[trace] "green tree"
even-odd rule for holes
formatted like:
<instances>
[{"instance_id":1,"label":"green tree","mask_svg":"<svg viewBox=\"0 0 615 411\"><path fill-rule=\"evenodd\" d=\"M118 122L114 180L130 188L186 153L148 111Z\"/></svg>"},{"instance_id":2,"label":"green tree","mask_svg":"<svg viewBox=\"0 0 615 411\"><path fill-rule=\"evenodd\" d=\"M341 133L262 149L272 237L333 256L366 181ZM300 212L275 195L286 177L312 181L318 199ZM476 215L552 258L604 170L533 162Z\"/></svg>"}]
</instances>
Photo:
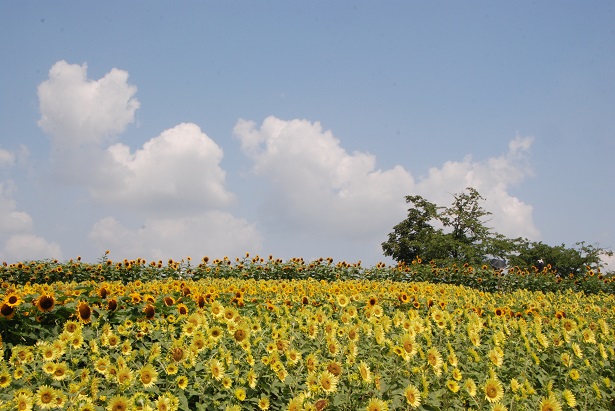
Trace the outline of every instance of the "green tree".
<instances>
[{"instance_id":1,"label":"green tree","mask_svg":"<svg viewBox=\"0 0 615 411\"><path fill-rule=\"evenodd\" d=\"M421 196L417 195L413 196L405 196L406 202L412 204L412 207L408 209L408 217L394 227L393 231L388 236L388 241L381 244L385 255L393 257L396 261L409 263L419 257L432 257L435 251L432 249L442 236L441 230L437 230L433 227L432 222L438 219L438 208L435 204L428 201ZM431 250L428 256L426 249Z\"/></svg>"},{"instance_id":2,"label":"green tree","mask_svg":"<svg viewBox=\"0 0 615 411\"><path fill-rule=\"evenodd\" d=\"M487 255L502 257L510 251L512 243L503 236L493 232L486 224L491 213L483 209L480 203L485 200L473 187L468 187L464 192L453 195L453 202L449 208L439 207L420 196L406 196L406 202L413 205L408 211L407 218L395 226L388 236L388 240L382 244L384 255L392 257L395 261L409 263L418 257L428 260L433 260L439 263L447 262L451 260L464 263L480 264L484 262Z\"/></svg>"},{"instance_id":3,"label":"green tree","mask_svg":"<svg viewBox=\"0 0 615 411\"><path fill-rule=\"evenodd\" d=\"M517 266L521 268L537 268L539 259L545 267L550 265L551 269L562 275L576 274L584 274L587 269L597 269L605 266L600 255L613 255L612 251L582 242L575 243L573 247L569 248L563 244L556 246L552 246L539 242L533 242L526 239L519 242L514 253L510 255L509 262L510 266Z\"/></svg>"}]
</instances>

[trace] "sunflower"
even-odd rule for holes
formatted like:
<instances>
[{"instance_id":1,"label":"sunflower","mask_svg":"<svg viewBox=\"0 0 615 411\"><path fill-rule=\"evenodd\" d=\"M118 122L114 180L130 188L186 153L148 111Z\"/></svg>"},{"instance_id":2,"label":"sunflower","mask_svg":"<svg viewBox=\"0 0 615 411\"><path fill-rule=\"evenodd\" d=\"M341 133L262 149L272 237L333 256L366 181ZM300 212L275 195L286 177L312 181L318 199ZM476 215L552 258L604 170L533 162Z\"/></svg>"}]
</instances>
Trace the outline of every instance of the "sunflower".
<instances>
[{"instance_id":1,"label":"sunflower","mask_svg":"<svg viewBox=\"0 0 615 411\"><path fill-rule=\"evenodd\" d=\"M53 361L56 357L56 350L55 352L53 345L48 342L44 341L36 345L39 345L39 351L41 354L42 359L45 361Z\"/></svg>"},{"instance_id":2,"label":"sunflower","mask_svg":"<svg viewBox=\"0 0 615 411\"><path fill-rule=\"evenodd\" d=\"M441 355L438 351L436 347L431 347L427 352L427 360L429 364L430 365L435 369L433 370L437 370L441 368L443 364L443 360Z\"/></svg>"},{"instance_id":3,"label":"sunflower","mask_svg":"<svg viewBox=\"0 0 615 411\"><path fill-rule=\"evenodd\" d=\"M15 401L17 411L31 411L34 404L33 399L31 393L22 392L15 393Z\"/></svg>"},{"instance_id":4,"label":"sunflower","mask_svg":"<svg viewBox=\"0 0 615 411\"><path fill-rule=\"evenodd\" d=\"M10 307L16 307L21 304L23 300L19 294L12 292L5 296L3 303L9 306Z\"/></svg>"},{"instance_id":5,"label":"sunflower","mask_svg":"<svg viewBox=\"0 0 615 411\"><path fill-rule=\"evenodd\" d=\"M42 367L43 372L44 372L49 375L53 375L55 370L56 365L54 362L48 361L49 362L45 362Z\"/></svg>"},{"instance_id":6,"label":"sunflower","mask_svg":"<svg viewBox=\"0 0 615 411\"><path fill-rule=\"evenodd\" d=\"M572 392L568 389L564 389L563 393L562 391L562 396L564 400L569 407L574 408L577 404L576 398Z\"/></svg>"},{"instance_id":7,"label":"sunflower","mask_svg":"<svg viewBox=\"0 0 615 411\"><path fill-rule=\"evenodd\" d=\"M133 374L132 370L127 366L123 366L118 369L116 377L117 381L120 385L129 385L132 381L134 377Z\"/></svg>"},{"instance_id":8,"label":"sunflower","mask_svg":"<svg viewBox=\"0 0 615 411\"><path fill-rule=\"evenodd\" d=\"M109 357L104 357L96 360L94 364L94 367L96 371L104 375L107 373L110 365L110 362Z\"/></svg>"},{"instance_id":9,"label":"sunflower","mask_svg":"<svg viewBox=\"0 0 615 411\"><path fill-rule=\"evenodd\" d=\"M219 381L223 379L224 377L224 372L225 370L223 365L220 361L216 359L212 359L210 362L210 370L211 374L214 379Z\"/></svg>"},{"instance_id":10,"label":"sunflower","mask_svg":"<svg viewBox=\"0 0 615 411\"><path fill-rule=\"evenodd\" d=\"M55 363L54 373L53 371L52 378L56 381L60 381L65 379L68 375L67 376L68 370L68 366L65 362L61 362L56 364Z\"/></svg>"},{"instance_id":11,"label":"sunflower","mask_svg":"<svg viewBox=\"0 0 615 411\"><path fill-rule=\"evenodd\" d=\"M96 409L94 405L91 401L92 400L86 400L86 402L82 403L79 408L78 411L96 411Z\"/></svg>"},{"instance_id":12,"label":"sunflower","mask_svg":"<svg viewBox=\"0 0 615 411\"><path fill-rule=\"evenodd\" d=\"M188 307L185 304L181 303L177 305L177 308L179 315L188 315L189 313Z\"/></svg>"},{"instance_id":13,"label":"sunflower","mask_svg":"<svg viewBox=\"0 0 615 411\"><path fill-rule=\"evenodd\" d=\"M319 382L320 386L324 392L329 393L335 392L337 389L337 385L339 381L339 378L328 371L324 370L319 376Z\"/></svg>"},{"instance_id":14,"label":"sunflower","mask_svg":"<svg viewBox=\"0 0 615 411\"><path fill-rule=\"evenodd\" d=\"M342 372L342 367L340 363L335 361L331 361L327 366L327 371L328 371L335 376L339 376Z\"/></svg>"},{"instance_id":15,"label":"sunflower","mask_svg":"<svg viewBox=\"0 0 615 411\"><path fill-rule=\"evenodd\" d=\"M413 408L417 408L420 406L421 402L421 395L419 390L414 385L410 384L405 388L404 393L405 398L408 405Z\"/></svg>"},{"instance_id":16,"label":"sunflower","mask_svg":"<svg viewBox=\"0 0 615 411\"><path fill-rule=\"evenodd\" d=\"M223 336L224 330L220 327L216 326L209 328L209 338L212 342L216 342L220 340Z\"/></svg>"},{"instance_id":17,"label":"sunflower","mask_svg":"<svg viewBox=\"0 0 615 411\"><path fill-rule=\"evenodd\" d=\"M145 314L146 319L150 320L154 318L155 314L155 308L153 305L149 304L147 304L145 308L143 310Z\"/></svg>"},{"instance_id":18,"label":"sunflower","mask_svg":"<svg viewBox=\"0 0 615 411\"><path fill-rule=\"evenodd\" d=\"M454 393L458 392L460 387L459 386L456 380L448 380L446 384L448 389L452 392Z\"/></svg>"},{"instance_id":19,"label":"sunflower","mask_svg":"<svg viewBox=\"0 0 615 411\"><path fill-rule=\"evenodd\" d=\"M9 305L5 302L0 305L0 315L5 318L10 320L11 319L12 319L15 313L15 307Z\"/></svg>"},{"instance_id":20,"label":"sunflower","mask_svg":"<svg viewBox=\"0 0 615 411\"><path fill-rule=\"evenodd\" d=\"M11 376L6 368L0 373L0 388L5 388L9 386L12 380Z\"/></svg>"},{"instance_id":21,"label":"sunflower","mask_svg":"<svg viewBox=\"0 0 615 411\"><path fill-rule=\"evenodd\" d=\"M463 378L463 374L462 373L458 368L454 368L452 372L452 376L454 380L459 381Z\"/></svg>"},{"instance_id":22,"label":"sunflower","mask_svg":"<svg viewBox=\"0 0 615 411\"><path fill-rule=\"evenodd\" d=\"M378 398L371 398L368 403L367 407L366 408L367 411L388 411L388 406L386 402Z\"/></svg>"},{"instance_id":23,"label":"sunflower","mask_svg":"<svg viewBox=\"0 0 615 411\"><path fill-rule=\"evenodd\" d=\"M415 339L410 333L407 333L402 336L401 341L404 350L409 357L411 357L415 355L417 351L417 349Z\"/></svg>"},{"instance_id":24,"label":"sunflower","mask_svg":"<svg viewBox=\"0 0 615 411\"><path fill-rule=\"evenodd\" d=\"M187 377L182 375L183 376L178 376L176 380L177 385L180 389L184 390L187 388L188 384L189 381Z\"/></svg>"},{"instance_id":25,"label":"sunflower","mask_svg":"<svg viewBox=\"0 0 615 411\"><path fill-rule=\"evenodd\" d=\"M46 409L55 408L55 398L57 397L57 393L55 389L47 385L43 385L38 388L36 392L34 401L36 405L37 405L42 409Z\"/></svg>"},{"instance_id":26,"label":"sunflower","mask_svg":"<svg viewBox=\"0 0 615 411\"><path fill-rule=\"evenodd\" d=\"M485 399L491 403L499 402L503 397L504 393L504 389L502 384L497 378L491 377L485 383L484 389L485 393Z\"/></svg>"},{"instance_id":27,"label":"sunflower","mask_svg":"<svg viewBox=\"0 0 615 411\"><path fill-rule=\"evenodd\" d=\"M468 378L464 381L463 386L464 388L471 397L475 397L477 388L476 384L472 378Z\"/></svg>"},{"instance_id":28,"label":"sunflower","mask_svg":"<svg viewBox=\"0 0 615 411\"><path fill-rule=\"evenodd\" d=\"M492 404L492 406L491 411L508 411L507 407L501 403L499 402Z\"/></svg>"},{"instance_id":29,"label":"sunflower","mask_svg":"<svg viewBox=\"0 0 615 411\"><path fill-rule=\"evenodd\" d=\"M25 372L25 368L21 366L17 366L14 370L13 374L13 378L17 380L17 379L21 379L24 376Z\"/></svg>"},{"instance_id":30,"label":"sunflower","mask_svg":"<svg viewBox=\"0 0 615 411\"><path fill-rule=\"evenodd\" d=\"M107 408L108 411L126 411L131 409L131 403L128 397L117 395L109 400Z\"/></svg>"},{"instance_id":31,"label":"sunflower","mask_svg":"<svg viewBox=\"0 0 615 411\"><path fill-rule=\"evenodd\" d=\"M569 373L570 378L575 381L579 379L580 377L579 371L576 369L572 369Z\"/></svg>"},{"instance_id":32,"label":"sunflower","mask_svg":"<svg viewBox=\"0 0 615 411\"><path fill-rule=\"evenodd\" d=\"M226 389L230 389L231 388L233 384L233 380L229 377L228 376L224 376L221 381L222 386Z\"/></svg>"},{"instance_id":33,"label":"sunflower","mask_svg":"<svg viewBox=\"0 0 615 411\"><path fill-rule=\"evenodd\" d=\"M491 362L497 367L498 367L502 366L503 362L504 353L503 352L499 347L495 347L488 352L488 356Z\"/></svg>"},{"instance_id":34,"label":"sunflower","mask_svg":"<svg viewBox=\"0 0 615 411\"><path fill-rule=\"evenodd\" d=\"M76 312L77 310L77 316L80 321L85 324L86 324L92 321L91 320L92 311L90 307L87 302L83 301L79 301L81 302L78 302Z\"/></svg>"},{"instance_id":35,"label":"sunflower","mask_svg":"<svg viewBox=\"0 0 615 411\"><path fill-rule=\"evenodd\" d=\"M246 329L242 328L238 328L234 333L233 336L234 340L239 343L243 341L247 336L248 334Z\"/></svg>"},{"instance_id":36,"label":"sunflower","mask_svg":"<svg viewBox=\"0 0 615 411\"><path fill-rule=\"evenodd\" d=\"M368 364L363 361L362 361L358 364L359 372L361 378L364 383L370 383L372 380L372 376L370 368Z\"/></svg>"},{"instance_id":37,"label":"sunflower","mask_svg":"<svg viewBox=\"0 0 615 411\"><path fill-rule=\"evenodd\" d=\"M539 410L542 411L562 411L562 409L561 405L557 399L552 395L548 397L543 397L539 404Z\"/></svg>"},{"instance_id":38,"label":"sunflower","mask_svg":"<svg viewBox=\"0 0 615 411\"><path fill-rule=\"evenodd\" d=\"M148 363L141 368L139 372L139 379L145 388L149 388L155 385L158 378L158 373L154 366Z\"/></svg>"},{"instance_id":39,"label":"sunflower","mask_svg":"<svg viewBox=\"0 0 615 411\"><path fill-rule=\"evenodd\" d=\"M48 312L52 311L55 305L55 299L53 295L51 294L45 294L40 296L35 300L35 304L38 309L42 312Z\"/></svg>"},{"instance_id":40,"label":"sunflower","mask_svg":"<svg viewBox=\"0 0 615 411\"><path fill-rule=\"evenodd\" d=\"M157 399L154 404L155 408L155 410L160 411L170 411L172 408L172 403L170 398L165 395L160 395Z\"/></svg>"},{"instance_id":41,"label":"sunflower","mask_svg":"<svg viewBox=\"0 0 615 411\"><path fill-rule=\"evenodd\" d=\"M245 389L241 388L238 388L234 390L234 394L236 398L240 401L244 401L246 398L246 393Z\"/></svg>"}]
</instances>

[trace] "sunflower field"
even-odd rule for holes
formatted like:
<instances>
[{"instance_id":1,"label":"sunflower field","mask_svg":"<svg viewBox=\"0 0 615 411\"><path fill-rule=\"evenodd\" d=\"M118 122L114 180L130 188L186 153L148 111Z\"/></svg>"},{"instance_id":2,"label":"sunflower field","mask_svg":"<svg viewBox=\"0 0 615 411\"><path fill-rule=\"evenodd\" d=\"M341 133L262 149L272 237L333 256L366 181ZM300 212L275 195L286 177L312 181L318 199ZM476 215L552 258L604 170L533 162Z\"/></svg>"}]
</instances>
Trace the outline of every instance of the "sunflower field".
<instances>
[{"instance_id":1,"label":"sunflower field","mask_svg":"<svg viewBox=\"0 0 615 411\"><path fill-rule=\"evenodd\" d=\"M97 264L84 263L77 259L62 263L52 260L4 264L0 269L0 410L72 410L87 411L160 410L492 410L615 410L615 300L612 277L588 269L583 275L570 276L548 271L511 269L507 274L485 267L455 266L442 267L418 260L409 265L365 267L324 259L308 262L296 258L288 261L260 257L193 262L188 258L179 262L111 261L106 253Z\"/></svg>"}]
</instances>

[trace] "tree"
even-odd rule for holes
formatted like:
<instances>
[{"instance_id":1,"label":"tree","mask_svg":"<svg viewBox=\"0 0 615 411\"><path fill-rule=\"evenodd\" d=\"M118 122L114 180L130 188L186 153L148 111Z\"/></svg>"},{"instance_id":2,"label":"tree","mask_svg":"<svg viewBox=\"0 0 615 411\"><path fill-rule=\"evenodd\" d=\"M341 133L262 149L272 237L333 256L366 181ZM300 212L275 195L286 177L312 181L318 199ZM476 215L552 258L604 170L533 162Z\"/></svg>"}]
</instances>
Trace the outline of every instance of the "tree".
<instances>
[{"instance_id":1,"label":"tree","mask_svg":"<svg viewBox=\"0 0 615 411\"><path fill-rule=\"evenodd\" d=\"M600 255L612 255L612 251L606 250L596 246L586 244L582 242L575 243L573 247L568 248L563 244L556 246L550 246L541 242L532 242L525 239L519 242L514 254L510 256L510 265L522 268L530 268L537 267L539 259L546 266L550 266L551 269L562 275L575 275L585 273L587 269L596 269L601 268L604 264Z\"/></svg>"},{"instance_id":2,"label":"tree","mask_svg":"<svg viewBox=\"0 0 615 411\"><path fill-rule=\"evenodd\" d=\"M531 269L541 260L562 275L582 273L588 268L595 269L604 267L601 255L613 256L613 252L599 247L580 242L569 248L564 245L550 246L541 242L532 242L525 238L510 239L496 232L486 225L491 213L483 209L480 203L485 200L475 188L469 187L463 192L453 195L453 201L450 207L440 207L418 195L405 197L407 203L412 205L408 210L407 218L395 226L382 247L385 256L389 256L398 262L410 263L419 257L425 260L433 260L439 264L454 262L476 264L485 264L489 258L494 257L508 261L508 266Z\"/></svg>"},{"instance_id":3,"label":"tree","mask_svg":"<svg viewBox=\"0 0 615 411\"><path fill-rule=\"evenodd\" d=\"M444 262L451 259L463 263L481 263L485 261L487 254L500 257L510 248L510 242L485 225L488 217L491 213L483 209L480 204L484 199L475 188L468 187L464 192L453 195L454 201L449 208L439 207L420 196L406 196L406 202L413 205L408 211L408 215L406 219L394 227L386 242L382 243L384 254L399 262L409 263L418 257L439 262ZM442 228L434 228L437 224Z\"/></svg>"},{"instance_id":4,"label":"tree","mask_svg":"<svg viewBox=\"0 0 615 411\"><path fill-rule=\"evenodd\" d=\"M414 205L408 209L408 217L394 227L393 231L388 236L388 241L381 244L385 255L391 256L397 261L402 261L409 263L414 260L419 256L428 257L426 251L429 247L428 244L432 244L441 237L441 233L432 226L431 221L438 219L438 208L435 204L428 201L419 195L405 197L407 203Z\"/></svg>"}]
</instances>

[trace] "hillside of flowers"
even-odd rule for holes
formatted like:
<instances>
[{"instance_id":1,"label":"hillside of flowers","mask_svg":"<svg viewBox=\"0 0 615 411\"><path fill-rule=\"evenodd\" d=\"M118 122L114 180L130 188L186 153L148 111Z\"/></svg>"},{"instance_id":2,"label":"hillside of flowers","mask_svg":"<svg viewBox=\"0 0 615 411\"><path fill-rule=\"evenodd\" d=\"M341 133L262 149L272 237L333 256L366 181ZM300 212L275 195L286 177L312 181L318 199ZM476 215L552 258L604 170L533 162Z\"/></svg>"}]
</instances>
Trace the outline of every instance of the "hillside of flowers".
<instances>
[{"instance_id":1,"label":"hillside of flowers","mask_svg":"<svg viewBox=\"0 0 615 411\"><path fill-rule=\"evenodd\" d=\"M246 256L240 259L163 261L112 261L107 253L98 263L38 261L2 265L0 301L0 410L344 410L592 410L614 410L615 304L612 278L590 270L581 276L562 276L549 271L511 269L505 274L485 267L455 266L440 267L419 260L407 265L364 267L323 258L312 262Z\"/></svg>"}]
</instances>

